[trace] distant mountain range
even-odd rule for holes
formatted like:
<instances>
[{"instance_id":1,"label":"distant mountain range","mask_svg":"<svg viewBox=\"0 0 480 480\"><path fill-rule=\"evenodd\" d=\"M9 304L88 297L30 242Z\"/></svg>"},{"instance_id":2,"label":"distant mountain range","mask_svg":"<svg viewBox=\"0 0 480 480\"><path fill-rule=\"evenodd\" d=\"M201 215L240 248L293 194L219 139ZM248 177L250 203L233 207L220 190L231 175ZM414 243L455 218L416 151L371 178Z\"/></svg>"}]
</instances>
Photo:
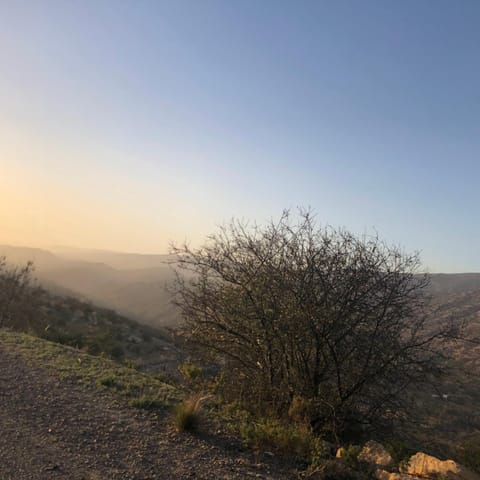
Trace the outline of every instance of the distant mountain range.
<instances>
[{"instance_id":1,"label":"distant mountain range","mask_svg":"<svg viewBox=\"0 0 480 480\"><path fill-rule=\"evenodd\" d=\"M433 293L439 293L441 294L446 293L451 294L471 291L480 289L480 273L462 273L448 274L440 273L438 274L432 274L430 287Z\"/></svg>"},{"instance_id":2,"label":"distant mountain range","mask_svg":"<svg viewBox=\"0 0 480 480\"><path fill-rule=\"evenodd\" d=\"M167 255L145 255L96 250L88 250L63 247L55 247L50 250L34 248L0 245L0 256L6 256L10 263L23 264L30 260L34 262L36 269L35 274L42 285L56 293L78 297L84 300L90 300L99 305L115 309L120 313L148 324L158 326L172 326L179 323L179 315L177 309L171 304L170 296L166 291L166 285L173 280L173 272L167 261L172 259Z\"/></svg>"},{"instance_id":3,"label":"distant mountain range","mask_svg":"<svg viewBox=\"0 0 480 480\"><path fill-rule=\"evenodd\" d=\"M101 306L115 309L120 313L148 324L158 326L172 326L178 324L180 318L177 310L171 303L170 295L166 292L166 285L174 279L173 271L168 263L173 257L166 255L155 255L124 253L101 250L93 250L65 247L53 247L49 250L34 248L0 245L0 256L5 255L10 262L22 264L29 260L34 261L36 268L36 276L43 285L56 293L75 296L85 300L90 300ZM459 274L432 274L430 288L435 297L442 298L446 295L457 294L474 290L480 290L480 273L463 273Z\"/></svg>"}]
</instances>

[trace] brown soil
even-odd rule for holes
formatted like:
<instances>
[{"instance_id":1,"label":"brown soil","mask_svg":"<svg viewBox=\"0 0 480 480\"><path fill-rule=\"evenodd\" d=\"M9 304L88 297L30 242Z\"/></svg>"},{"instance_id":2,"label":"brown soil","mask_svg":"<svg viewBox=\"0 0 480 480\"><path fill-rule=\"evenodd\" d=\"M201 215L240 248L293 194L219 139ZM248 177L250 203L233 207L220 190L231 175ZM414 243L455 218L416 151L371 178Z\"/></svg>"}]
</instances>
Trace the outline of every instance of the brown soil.
<instances>
[{"instance_id":1,"label":"brown soil","mask_svg":"<svg viewBox=\"0 0 480 480\"><path fill-rule=\"evenodd\" d=\"M70 381L60 380L39 366L33 368L26 365L20 356L0 344L0 480L109 480L200 479L279 479L298 478L294 471L288 472L278 465L275 458L256 458L251 452L241 451L235 443L226 444L206 435L178 434L172 429L167 418L159 418L154 414L137 410L101 391Z\"/></svg>"}]
</instances>

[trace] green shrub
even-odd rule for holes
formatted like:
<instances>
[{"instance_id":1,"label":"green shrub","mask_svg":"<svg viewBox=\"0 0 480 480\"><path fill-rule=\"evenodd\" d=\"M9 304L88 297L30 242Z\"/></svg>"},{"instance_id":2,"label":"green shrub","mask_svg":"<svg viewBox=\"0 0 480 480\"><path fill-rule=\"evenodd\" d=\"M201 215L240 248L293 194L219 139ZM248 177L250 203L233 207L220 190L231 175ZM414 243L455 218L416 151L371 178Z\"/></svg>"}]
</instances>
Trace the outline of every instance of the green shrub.
<instances>
[{"instance_id":1,"label":"green shrub","mask_svg":"<svg viewBox=\"0 0 480 480\"><path fill-rule=\"evenodd\" d=\"M281 453L300 453L305 451L305 435L297 427L285 425L276 420L266 418L253 422L246 422L242 424L240 432L242 437L247 444L258 450L274 450Z\"/></svg>"},{"instance_id":2,"label":"green shrub","mask_svg":"<svg viewBox=\"0 0 480 480\"><path fill-rule=\"evenodd\" d=\"M358 445L350 445L345 447L342 455L342 459L345 463L349 467L355 470L359 470L359 463L358 456L363 448Z\"/></svg>"},{"instance_id":3,"label":"green shrub","mask_svg":"<svg viewBox=\"0 0 480 480\"><path fill-rule=\"evenodd\" d=\"M319 437L312 437L310 445L310 459L309 461L311 469L316 469L326 461L330 455L329 449L326 445L325 441Z\"/></svg>"},{"instance_id":4,"label":"green shrub","mask_svg":"<svg viewBox=\"0 0 480 480\"><path fill-rule=\"evenodd\" d=\"M391 440L385 444L385 449L389 452L393 459L395 463L399 466L404 465L415 452L414 450L409 447L403 440Z\"/></svg>"},{"instance_id":5,"label":"green shrub","mask_svg":"<svg viewBox=\"0 0 480 480\"><path fill-rule=\"evenodd\" d=\"M329 453L324 441L319 437L314 435L310 427L303 425L287 424L279 420L268 418L264 418L257 421L252 421L248 419L242 421L239 427L241 436L246 444L258 450L272 450L283 455L292 455L298 459L308 462L312 468L318 467L325 459Z\"/></svg>"},{"instance_id":6,"label":"green shrub","mask_svg":"<svg viewBox=\"0 0 480 480\"><path fill-rule=\"evenodd\" d=\"M215 395L215 415L222 420L222 424L241 437L245 445L260 451L271 451L280 455L293 456L299 461L307 463L310 469L315 469L324 463L331 455L331 445L321 437L315 434L309 424L303 422L303 405L303 401L292 402L294 406L291 410L291 416L297 418L300 422L294 423L288 420L277 419L269 417L259 417L247 410L245 405L238 402L223 403L221 395Z\"/></svg>"}]
</instances>

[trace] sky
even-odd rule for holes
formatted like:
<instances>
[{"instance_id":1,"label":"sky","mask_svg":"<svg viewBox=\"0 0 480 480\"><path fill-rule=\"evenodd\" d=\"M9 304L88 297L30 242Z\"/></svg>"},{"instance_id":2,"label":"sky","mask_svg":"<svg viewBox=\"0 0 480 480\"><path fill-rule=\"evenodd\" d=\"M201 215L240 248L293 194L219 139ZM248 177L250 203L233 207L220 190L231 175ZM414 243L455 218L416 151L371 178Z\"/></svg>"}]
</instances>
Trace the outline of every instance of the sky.
<instances>
[{"instance_id":1,"label":"sky","mask_svg":"<svg viewBox=\"0 0 480 480\"><path fill-rule=\"evenodd\" d=\"M279 216L284 208L312 207L319 224L345 228L359 234L378 232L379 237L410 252L419 250L425 268L433 272L480 271L480 28L480 1L471 0L292 1L272 0L212 1L0 0L0 242L34 246L64 245L146 253L165 253L171 241L198 245L222 223L234 217L263 223Z\"/></svg>"}]
</instances>

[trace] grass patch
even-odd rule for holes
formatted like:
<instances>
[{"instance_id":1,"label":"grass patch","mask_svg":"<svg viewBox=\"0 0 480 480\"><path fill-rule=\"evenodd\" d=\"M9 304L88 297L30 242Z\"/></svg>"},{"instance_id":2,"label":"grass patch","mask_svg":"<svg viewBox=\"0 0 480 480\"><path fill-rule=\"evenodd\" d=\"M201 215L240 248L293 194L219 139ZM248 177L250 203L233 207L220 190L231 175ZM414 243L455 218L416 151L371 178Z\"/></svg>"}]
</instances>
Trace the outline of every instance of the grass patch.
<instances>
[{"instance_id":1,"label":"grass patch","mask_svg":"<svg viewBox=\"0 0 480 480\"><path fill-rule=\"evenodd\" d=\"M235 434L239 435L245 445L255 450L263 452L269 451L281 456L292 457L314 469L325 462L330 455L330 446L320 437L315 435L310 427L306 424L266 417L259 417L244 409L236 403L232 403L224 405L217 404L217 415L228 429Z\"/></svg>"},{"instance_id":2,"label":"grass patch","mask_svg":"<svg viewBox=\"0 0 480 480\"><path fill-rule=\"evenodd\" d=\"M116 377L112 375L107 375L102 377L97 380L97 385L100 385L109 388L116 388L118 385Z\"/></svg>"},{"instance_id":3,"label":"grass patch","mask_svg":"<svg viewBox=\"0 0 480 480\"><path fill-rule=\"evenodd\" d=\"M147 373L143 373L105 358L92 356L81 351L22 333L0 330L0 342L3 348L21 355L26 363L35 366L40 366L60 378L97 388L121 397L128 399L130 404L143 408L148 405L157 407L179 402L180 394L176 388L163 382L154 376Z\"/></svg>"},{"instance_id":4,"label":"grass patch","mask_svg":"<svg viewBox=\"0 0 480 480\"><path fill-rule=\"evenodd\" d=\"M141 397L135 398L130 401L130 405L136 408L152 411L162 410L168 408L170 405L167 399L153 398L147 395L142 395Z\"/></svg>"},{"instance_id":5,"label":"grass patch","mask_svg":"<svg viewBox=\"0 0 480 480\"><path fill-rule=\"evenodd\" d=\"M314 435L308 427L292 424L288 424L276 419L266 418L262 418L255 421L242 422L240 425L240 434L245 443L257 450L270 450L282 455L293 456L300 460L303 460L316 467L327 454L324 447L324 443L322 439Z\"/></svg>"}]
</instances>

